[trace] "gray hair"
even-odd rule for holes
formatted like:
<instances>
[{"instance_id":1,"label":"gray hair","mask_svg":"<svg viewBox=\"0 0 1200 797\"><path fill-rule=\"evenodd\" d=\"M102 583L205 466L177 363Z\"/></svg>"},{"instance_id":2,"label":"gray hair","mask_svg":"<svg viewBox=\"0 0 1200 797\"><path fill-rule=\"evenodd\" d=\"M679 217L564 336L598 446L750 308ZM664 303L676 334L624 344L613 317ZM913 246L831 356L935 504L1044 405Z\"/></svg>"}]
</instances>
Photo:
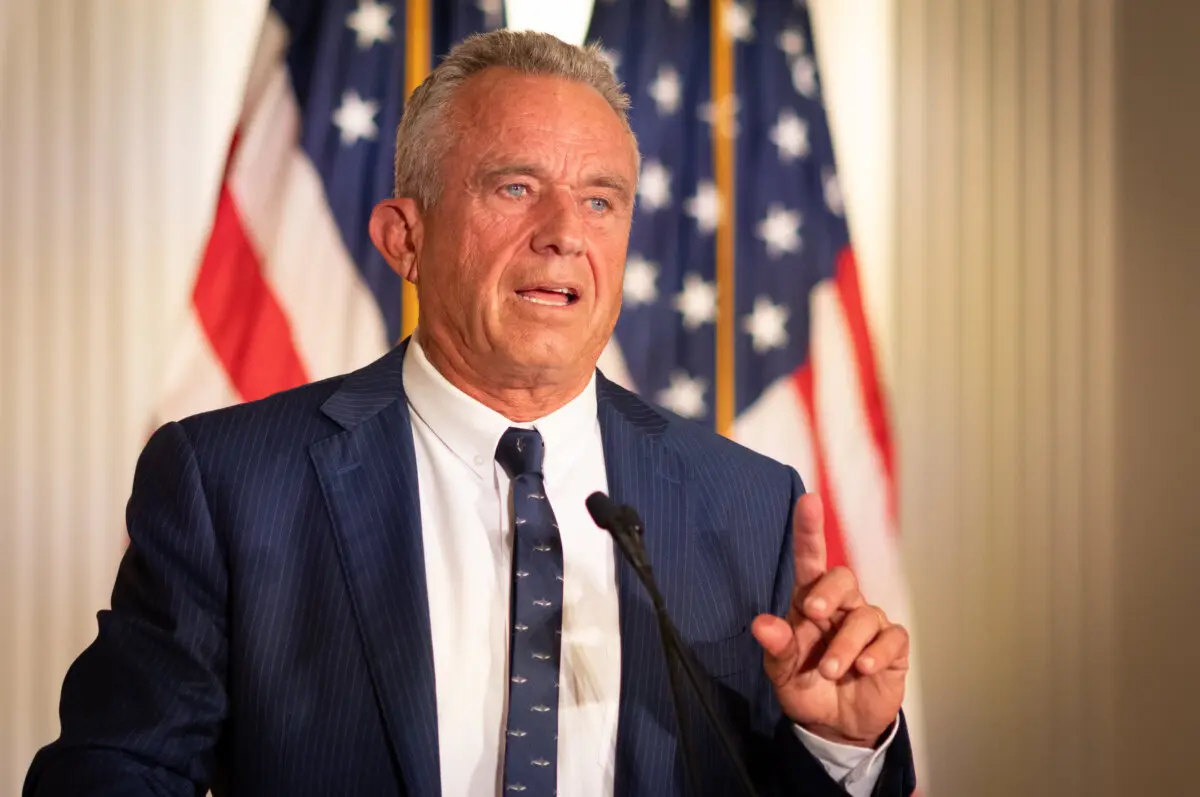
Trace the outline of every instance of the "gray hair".
<instances>
[{"instance_id":1,"label":"gray hair","mask_svg":"<svg viewBox=\"0 0 1200 797\"><path fill-rule=\"evenodd\" d=\"M571 45L549 34L531 31L496 30L470 36L457 45L412 93L397 129L394 165L394 196L416 198L423 208L429 208L437 201L442 185L437 171L444 155L454 142L452 131L446 129L447 111L460 87L469 77L490 67L505 67L522 73L558 77L588 85L600 93L616 113L633 141L636 154L637 142L628 119L629 98L618 81L599 43L580 47ZM635 155L637 168L640 172L640 155Z\"/></svg>"}]
</instances>

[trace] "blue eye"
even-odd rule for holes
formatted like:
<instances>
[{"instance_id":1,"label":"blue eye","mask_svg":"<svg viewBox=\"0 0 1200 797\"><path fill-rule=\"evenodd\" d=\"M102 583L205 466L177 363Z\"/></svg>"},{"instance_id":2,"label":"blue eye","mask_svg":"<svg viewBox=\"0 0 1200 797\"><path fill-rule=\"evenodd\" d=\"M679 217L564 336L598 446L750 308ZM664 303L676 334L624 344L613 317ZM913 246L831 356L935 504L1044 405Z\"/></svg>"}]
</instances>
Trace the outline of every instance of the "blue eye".
<instances>
[{"instance_id":1,"label":"blue eye","mask_svg":"<svg viewBox=\"0 0 1200 797\"><path fill-rule=\"evenodd\" d=\"M528 185L517 183L509 184L504 187L505 192L510 196L516 198L522 197L526 195L528 191Z\"/></svg>"},{"instance_id":2,"label":"blue eye","mask_svg":"<svg viewBox=\"0 0 1200 797\"><path fill-rule=\"evenodd\" d=\"M611 208L611 203L605 199L597 197L594 197L589 200L593 210L597 212L602 212Z\"/></svg>"}]
</instances>

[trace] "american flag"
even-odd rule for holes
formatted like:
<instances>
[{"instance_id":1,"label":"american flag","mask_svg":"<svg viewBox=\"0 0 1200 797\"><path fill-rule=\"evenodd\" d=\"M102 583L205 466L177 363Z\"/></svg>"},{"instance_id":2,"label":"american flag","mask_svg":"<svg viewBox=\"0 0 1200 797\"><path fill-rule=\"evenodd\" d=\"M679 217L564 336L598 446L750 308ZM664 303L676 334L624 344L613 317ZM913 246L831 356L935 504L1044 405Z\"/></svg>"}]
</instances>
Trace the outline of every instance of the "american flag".
<instances>
[{"instance_id":1,"label":"american flag","mask_svg":"<svg viewBox=\"0 0 1200 797\"><path fill-rule=\"evenodd\" d=\"M597 0L587 39L598 42L632 99L631 121L644 157L624 283L623 311L600 368L613 379L685 417L693 418L797 469L807 486L825 499L830 559L854 568L868 598L911 629L912 619L898 551L895 467L888 417L837 178L807 9L803 1ZM422 53L442 54L466 35L503 24L500 1L384 2L377 0L272 0L248 82L209 239L201 258L188 317L172 356L158 422L246 400L363 366L402 336L401 283L369 242L366 225L373 204L391 194L394 135L407 91L430 68ZM923 771L918 676L914 667L905 706L919 771Z\"/></svg>"}]
</instances>

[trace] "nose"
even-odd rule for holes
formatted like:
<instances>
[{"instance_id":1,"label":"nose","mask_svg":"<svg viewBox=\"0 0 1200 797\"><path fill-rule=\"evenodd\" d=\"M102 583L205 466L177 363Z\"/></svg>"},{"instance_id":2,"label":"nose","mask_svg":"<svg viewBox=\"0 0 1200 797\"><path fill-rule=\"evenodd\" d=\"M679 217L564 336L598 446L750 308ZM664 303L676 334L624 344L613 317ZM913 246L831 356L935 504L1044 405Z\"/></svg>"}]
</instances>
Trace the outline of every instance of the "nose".
<instances>
[{"instance_id":1,"label":"nose","mask_svg":"<svg viewBox=\"0 0 1200 797\"><path fill-rule=\"evenodd\" d=\"M585 228L580 209L570 191L564 190L549 192L542 200L542 216L533 235L532 248L540 254L555 255L562 257L568 257L582 254L586 248Z\"/></svg>"}]
</instances>

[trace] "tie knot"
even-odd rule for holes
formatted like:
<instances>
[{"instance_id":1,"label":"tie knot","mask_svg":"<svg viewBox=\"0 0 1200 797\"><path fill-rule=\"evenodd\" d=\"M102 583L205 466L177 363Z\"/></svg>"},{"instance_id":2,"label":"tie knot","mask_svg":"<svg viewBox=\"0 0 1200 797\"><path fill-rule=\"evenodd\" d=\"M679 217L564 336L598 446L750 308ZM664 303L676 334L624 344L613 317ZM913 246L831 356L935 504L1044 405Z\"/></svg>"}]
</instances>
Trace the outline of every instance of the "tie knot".
<instances>
[{"instance_id":1,"label":"tie knot","mask_svg":"<svg viewBox=\"0 0 1200 797\"><path fill-rule=\"evenodd\" d=\"M534 429L511 427L502 435L496 450L495 459L504 469L510 478L530 473L541 473L544 456L544 444L540 433Z\"/></svg>"}]
</instances>

